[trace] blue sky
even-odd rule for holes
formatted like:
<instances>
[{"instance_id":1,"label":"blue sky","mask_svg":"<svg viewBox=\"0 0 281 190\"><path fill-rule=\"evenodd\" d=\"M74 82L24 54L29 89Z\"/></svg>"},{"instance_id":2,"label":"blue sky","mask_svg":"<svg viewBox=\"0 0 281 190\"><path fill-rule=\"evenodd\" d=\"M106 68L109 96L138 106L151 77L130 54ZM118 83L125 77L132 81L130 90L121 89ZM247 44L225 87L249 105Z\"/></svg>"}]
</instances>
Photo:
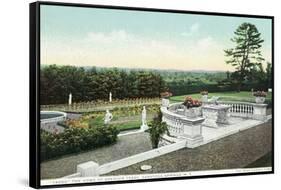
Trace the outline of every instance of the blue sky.
<instances>
[{"instance_id":1,"label":"blue sky","mask_svg":"<svg viewBox=\"0 0 281 190\"><path fill-rule=\"evenodd\" d=\"M122 67L154 68L192 70L200 69L213 70L234 70L231 66L225 64L225 59L223 49L233 47L234 44L230 41L236 28L243 22L249 22L256 25L262 36L265 41L263 45L262 53L267 61L271 61L271 20L265 19L200 15L188 14L151 12L87 8L41 5L41 64L48 64L89 66Z\"/></svg>"}]
</instances>

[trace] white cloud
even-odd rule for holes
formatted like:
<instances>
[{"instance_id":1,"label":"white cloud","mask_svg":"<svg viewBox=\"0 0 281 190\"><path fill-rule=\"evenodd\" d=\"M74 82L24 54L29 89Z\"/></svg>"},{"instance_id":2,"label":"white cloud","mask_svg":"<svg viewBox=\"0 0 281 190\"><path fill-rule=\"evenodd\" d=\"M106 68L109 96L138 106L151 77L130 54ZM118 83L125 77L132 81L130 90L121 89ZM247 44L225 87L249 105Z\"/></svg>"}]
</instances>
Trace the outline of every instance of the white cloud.
<instances>
[{"instance_id":1,"label":"white cloud","mask_svg":"<svg viewBox=\"0 0 281 190\"><path fill-rule=\"evenodd\" d=\"M108 44L106 43L113 43L119 42L132 41L133 36L128 34L126 31L122 30L114 30L109 33L96 32L92 32L88 33L86 40L86 41L90 41L95 42Z\"/></svg>"},{"instance_id":2,"label":"white cloud","mask_svg":"<svg viewBox=\"0 0 281 190\"><path fill-rule=\"evenodd\" d=\"M127 52L130 52L140 54L158 54L161 52L168 52L173 50L177 47L169 41L164 41L156 40L149 38L147 38L130 33L129 33L124 30L114 30L112 31L107 33L93 32L89 33L84 41L84 44L89 44L87 45L91 48L98 49L101 47L105 47L110 51L114 50L115 52L119 52L124 50L125 48Z\"/></svg>"},{"instance_id":3,"label":"white cloud","mask_svg":"<svg viewBox=\"0 0 281 190\"><path fill-rule=\"evenodd\" d=\"M218 44L212 37L208 36L208 37L203 38L197 41L196 45L199 50L204 50L217 49L218 45Z\"/></svg>"},{"instance_id":4,"label":"white cloud","mask_svg":"<svg viewBox=\"0 0 281 190\"><path fill-rule=\"evenodd\" d=\"M200 25L197 23L195 23L191 25L188 31L189 32L185 32L181 33L182 36L189 37L193 35L199 31Z\"/></svg>"}]
</instances>

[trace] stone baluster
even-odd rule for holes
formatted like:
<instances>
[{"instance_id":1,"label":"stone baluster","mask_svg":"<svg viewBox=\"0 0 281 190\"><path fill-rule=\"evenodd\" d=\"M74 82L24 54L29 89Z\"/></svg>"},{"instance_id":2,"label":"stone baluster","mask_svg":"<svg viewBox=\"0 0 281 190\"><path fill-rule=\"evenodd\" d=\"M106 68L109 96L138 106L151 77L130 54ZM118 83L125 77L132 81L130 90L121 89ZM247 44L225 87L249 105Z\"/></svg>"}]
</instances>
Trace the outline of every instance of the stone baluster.
<instances>
[{"instance_id":1,"label":"stone baluster","mask_svg":"<svg viewBox=\"0 0 281 190\"><path fill-rule=\"evenodd\" d=\"M238 104L238 113L241 113L241 104Z\"/></svg>"}]
</instances>

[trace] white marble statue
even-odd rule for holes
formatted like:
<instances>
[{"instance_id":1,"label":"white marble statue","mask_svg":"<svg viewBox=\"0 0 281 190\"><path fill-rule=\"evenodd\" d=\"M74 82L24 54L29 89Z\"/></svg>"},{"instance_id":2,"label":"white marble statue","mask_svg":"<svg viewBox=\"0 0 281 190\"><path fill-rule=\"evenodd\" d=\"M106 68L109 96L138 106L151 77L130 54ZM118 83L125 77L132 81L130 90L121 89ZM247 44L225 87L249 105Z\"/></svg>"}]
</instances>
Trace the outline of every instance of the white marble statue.
<instances>
[{"instance_id":1,"label":"white marble statue","mask_svg":"<svg viewBox=\"0 0 281 190\"><path fill-rule=\"evenodd\" d=\"M143 106L142 115L142 121L141 130L144 131L148 129L148 127L146 119L147 117L146 108L147 107Z\"/></svg>"},{"instance_id":2,"label":"white marble statue","mask_svg":"<svg viewBox=\"0 0 281 190\"><path fill-rule=\"evenodd\" d=\"M68 104L71 105L72 103L72 94L70 93L69 95Z\"/></svg>"},{"instance_id":3,"label":"white marble statue","mask_svg":"<svg viewBox=\"0 0 281 190\"><path fill-rule=\"evenodd\" d=\"M142 125L147 125L146 118L146 110L145 106L143 106L142 115Z\"/></svg>"},{"instance_id":4,"label":"white marble statue","mask_svg":"<svg viewBox=\"0 0 281 190\"><path fill-rule=\"evenodd\" d=\"M108 109L107 108L106 113L104 119L104 123L105 125L109 124L112 119L113 119L113 115L110 113Z\"/></svg>"},{"instance_id":5,"label":"white marble statue","mask_svg":"<svg viewBox=\"0 0 281 190\"><path fill-rule=\"evenodd\" d=\"M110 91L109 96L109 102L112 102L112 93Z\"/></svg>"}]
</instances>

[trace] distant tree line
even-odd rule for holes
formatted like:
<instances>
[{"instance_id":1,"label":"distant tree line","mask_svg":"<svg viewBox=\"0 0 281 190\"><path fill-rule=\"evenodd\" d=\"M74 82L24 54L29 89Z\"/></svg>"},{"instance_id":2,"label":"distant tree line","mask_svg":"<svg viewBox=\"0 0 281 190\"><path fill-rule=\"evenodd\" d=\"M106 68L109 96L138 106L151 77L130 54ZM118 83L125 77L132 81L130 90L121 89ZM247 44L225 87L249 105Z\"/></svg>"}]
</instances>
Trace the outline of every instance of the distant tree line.
<instances>
[{"instance_id":1,"label":"distant tree line","mask_svg":"<svg viewBox=\"0 0 281 190\"><path fill-rule=\"evenodd\" d=\"M207 90L211 92L240 91L240 90L244 91L259 90L267 91L269 87L272 88L272 64L268 62L264 68L262 64L257 64L253 65L251 69L247 74L242 81L237 81L237 75L236 77L237 72L228 72L230 71L225 72L207 73L194 73L192 74L186 73L186 76L193 76L195 77L183 78L183 75L173 78L175 80L166 80L165 76L164 79L166 81L168 89L175 95L183 95L188 94L197 93L203 90Z\"/></svg>"},{"instance_id":2,"label":"distant tree line","mask_svg":"<svg viewBox=\"0 0 281 190\"><path fill-rule=\"evenodd\" d=\"M40 74L41 78L40 85L40 90L41 104L60 104L67 103L69 93L73 94L73 102L77 102L101 100L108 100L109 92L111 92L114 98L120 99L131 98L154 97L159 97L160 93L164 91L169 91L174 95L184 95L194 93L198 93L203 90L207 90L210 92L237 91L237 80L234 72L185 72L136 70L111 68L99 68L93 67L89 68L69 66L63 66L51 65L49 66L42 66ZM261 64L255 64L240 85L240 90L266 90L272 87L272 64L268 62L265 69Z\"/></svg>"},{"instance_id":3,"label":"distant tree line","mask_svg":"<svg viewBox=\"0 0 281 190\"><path fill-rule=\"evenodd\" d=\"M147 71L127 71L115 69L110 69L98 70L94 67L87 69L82 67L49 65L51 66L42 66L40 74L40 98L41 104L56 104L67 103L69 93L72 93L74 102L104 100L108 99L109 94L111 91L113 98L119 99L130 98L159 97L160 93L168 89L162 77L159 74Z\"/></svg>"}]
</instances>

